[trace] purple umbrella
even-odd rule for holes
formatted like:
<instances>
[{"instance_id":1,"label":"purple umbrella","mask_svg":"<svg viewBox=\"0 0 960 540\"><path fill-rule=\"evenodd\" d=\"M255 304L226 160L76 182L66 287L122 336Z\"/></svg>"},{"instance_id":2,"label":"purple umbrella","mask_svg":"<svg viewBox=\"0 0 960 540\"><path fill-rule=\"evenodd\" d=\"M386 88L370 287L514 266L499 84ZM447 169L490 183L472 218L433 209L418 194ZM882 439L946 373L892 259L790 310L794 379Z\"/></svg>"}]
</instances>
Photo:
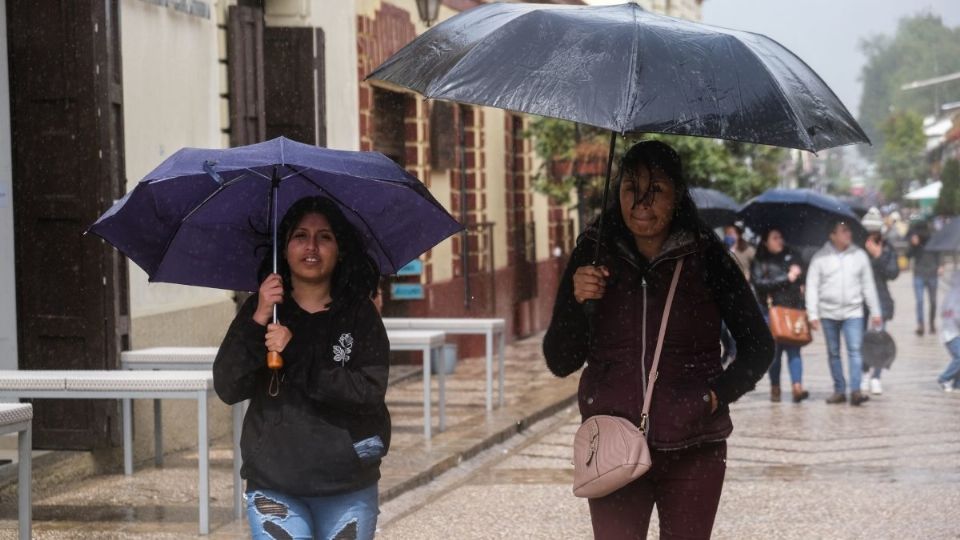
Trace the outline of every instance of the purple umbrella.
<instances>
[{"instance_id":1,"label":"purple umbrella","mask_svg":"<svg viewBox=\"0 0 960 540\"><path fill-rule=\"evenodd\" d=\"M331 150L300 143L281 137L263 143L227 149L184 148L170 156L102 216L87 230L105 239L147 272L151 282L164 282L234 290L257 291L260 263L270 250L278 216L283 216L294 202L308 196L324 196L334 200L365 241L367 252L379 265L382 274L388 275L462 228L432 196L421 182L380 153Z\"/></svg>"}]
</instances>

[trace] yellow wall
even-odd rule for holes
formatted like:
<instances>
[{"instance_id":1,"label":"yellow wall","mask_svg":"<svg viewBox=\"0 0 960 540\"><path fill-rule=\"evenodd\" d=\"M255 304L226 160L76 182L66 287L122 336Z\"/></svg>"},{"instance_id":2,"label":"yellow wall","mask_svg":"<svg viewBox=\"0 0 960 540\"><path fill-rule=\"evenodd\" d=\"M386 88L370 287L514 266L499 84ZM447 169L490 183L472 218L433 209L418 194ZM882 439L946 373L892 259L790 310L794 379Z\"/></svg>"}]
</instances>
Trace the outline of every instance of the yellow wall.
<instances>
[{"instance_id":1,"label":"yellow wall","mask_svg":"<svg viewBox=\"0 0 960 540\"><path fill-rule=\"evenodd\" d=\"M505 127L505 112L499 109L489 108L483 108L484 120L485 141L486 203L486 219L495 223L494 230L494 259L495 269L504 268L508 265L506 200Z\"/></svg>"},{"instance_id":2,"label":"yellow wall","mask_svg":"<svg viewBox=\"0 0 960 540\"><path fill-rule=\"evenodd\" d=\"M124 135L127 187L131 190L141 178L181 147L220 147L223 140L221 133L219 68L217 42L217 13L213 12L209 20L137 0L123 0L120 11L121 19L124 113ZM229 299L229 292L165 284L148 284L146 274L132 262L130 266L130 297L132 318L218 303Z\"/></svg>"}]
</instances>

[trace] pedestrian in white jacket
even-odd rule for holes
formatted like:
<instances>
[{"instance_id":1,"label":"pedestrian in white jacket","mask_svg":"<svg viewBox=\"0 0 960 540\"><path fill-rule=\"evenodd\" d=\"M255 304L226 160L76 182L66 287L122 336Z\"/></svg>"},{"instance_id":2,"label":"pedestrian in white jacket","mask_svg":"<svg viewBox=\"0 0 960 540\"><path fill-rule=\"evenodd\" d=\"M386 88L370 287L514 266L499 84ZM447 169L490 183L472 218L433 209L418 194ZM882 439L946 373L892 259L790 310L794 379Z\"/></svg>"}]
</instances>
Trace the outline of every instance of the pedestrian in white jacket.
<instances>
[{"instance_id":1,"label":"pedestrian in white jacket","mask_svg":"<svg viewBox=\"0 0 960 540\"><path fill-rule=\"evenodd\" d=\"M941 337L951 356L951 360L945 370L938 378L938 383L945 392L952 392L960 390L960 270L955 270L952 275L950 289L945 299L942 314Z\"/></svg>"},{"instance_id":2,"label":"pedestrian in white jacket","mask_svg":"<svg viewBox=\"0 0 960 540\"><path fill-rule=\"evenodd\" d=\"M815 330L822 328L827 344L829 365L834 384L834 393L826 400L828 404L846 403L846 386L841 359L840 346L841 333L846 344L851 387L850 404L858 406L870 398L860 391L862 372L862 357L864 301L871 314L871 327L879 327L882 322L880 306L869 258L863 250L853 244L851 228L843 221L836 223L830 234L829 241L814 255L808 268L805 291L806 305L811 326Z\"/></svg>"}]
</instances>

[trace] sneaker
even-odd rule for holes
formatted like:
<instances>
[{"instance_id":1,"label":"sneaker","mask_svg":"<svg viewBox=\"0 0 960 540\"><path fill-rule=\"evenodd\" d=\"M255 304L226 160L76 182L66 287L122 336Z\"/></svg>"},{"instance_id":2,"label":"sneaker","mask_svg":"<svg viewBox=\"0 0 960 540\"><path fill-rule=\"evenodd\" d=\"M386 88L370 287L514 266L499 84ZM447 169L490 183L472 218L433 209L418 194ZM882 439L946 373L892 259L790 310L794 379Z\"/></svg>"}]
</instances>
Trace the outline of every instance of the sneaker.
<instances>
[{"instance_id":1,"label":"sneaker","mask_svg":"<svg viewBox=\"0 0 960 540\"><path fill-rule=\"evenodd\" d=\"M859 406L870 399L867 395L863 394L860 392L852 392L850 398L850 405L855 406Z\"/></svg>"},{"instance_id":2,"label":"sneaker","mask_svg":"<svg viewBox=\"0 0 960 540\"><path fill-rule=\"evenodd\" d=\"M945 382L941 382L939 383L944 392L948 392L949 393L954 391L954 389L953 384L949 381Z\"/></svg>"},{"instance_id":3,"label":"sneaker","mask_svg":"<svg viewBox=\"0 0 960 540\"><path fill-rule=\"evenodd\" d=\"M838 404L846 402L846 396L841 393L834 393L829 397L825 400L827 404Z\"/></svg>"},{"instance_id":4,"label":"sneaker","mask_svg":"<svg viewBox=\"0 0 960 540\"><path fill-rule=\"evenodd\" d=\"M871 394L877 395L881 395L883 392L881 380L878 378L871 378L869 381L869 390Z\"/></svg>"},{"instance_id":5,"label":"sneaker","mask_svg":"<svg viewBox=\"0 0 960 540\"><path fill-rule=\"evenodd\" d=\"M871 382L867 377L863 377L861 380L860 390L862 393L866 393L870 391L871 389Z\"/></svg>"}]
</instances>

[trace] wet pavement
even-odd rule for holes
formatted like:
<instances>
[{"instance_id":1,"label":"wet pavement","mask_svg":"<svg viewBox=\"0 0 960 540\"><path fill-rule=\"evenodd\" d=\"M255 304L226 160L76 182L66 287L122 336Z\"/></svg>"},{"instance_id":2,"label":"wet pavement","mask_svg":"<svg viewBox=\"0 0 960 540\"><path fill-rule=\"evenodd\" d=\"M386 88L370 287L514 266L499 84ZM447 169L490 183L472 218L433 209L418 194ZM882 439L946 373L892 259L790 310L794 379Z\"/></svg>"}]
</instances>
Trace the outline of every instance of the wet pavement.
<instances>
[{"instance_id":1,"label":"wet pavement","mask_svg":"<svg viewBox=\"0 0 960 540\"><path fill-rule=\"evenodd\" d=\"M906 273L890 284L897 303L898 318L888 327L900 350L892 369L883 375L884 393L860 407L824 403L832 388L822 336L803 350L805 383L812 398L801 404L770 402L768 380L731 407L736 431L729 441L727 476L713 538L730 539L757 538L960 538L960 393L943 393L934 380L949 359L937 336L914 336L912 276ZM571 440L580 420L574 408L568 408L516 438L524 441L492 449L482 465L456 479L437 478L433 491L415 490L383 505L382 537L388 539L493 538L591 538L591 528L586 502L572 496ZM648 537L659 537L656 516ZM784 367L782 377L785 386L789 376Z\"/></svg>"},{"instance_id":2,"label":"wet pavement","mask_svg":"<svg viewBox=\"0 0 960 540\"><path fill-rule=\"evenodd\" d=\"M937 336L914 336L911 275L907 272L890 285L897 301L898 318L889 326L900 350L892 370L884 374L884 394L859 407L823 403L832 390L822 336L803 350L806 385L812 399L799 405L790 402L770 403L768 381L732 406L735 430L730 440L727 478L715 529L715 538L960 538L960 408L960 393L946 394L934 382L948 358ZM576 377L558 380L545 371L536 337L508 348L507 406L490 414L484 413L483 359L463 360L447 383L449 429L426 444L422 438L420 378L415 377L391 386L387 397L395 423L394 446L383 467L381 537L390 539L505 538L590 538L591 532L586 502L571 496L570 447L579 419L569 400L575 391ZM196 453L188 451L169 455L163 470L142 462L133 476L103 475L47 487L34 494L35 538L180 538L196 536ZM218 439L211 448L211 538L248 538L245 523L231 519L230 439ZM15 537L15 494L10 490L0 493L0 539ZM649 537L658 536L655 516Z\"/></svg>"},{"instance_id":3,"label":"wet pavement","mask_svg":"<svg viewBox=\"0 0 960 540\"><path fill-rule=\"evenodd\" d=\"M546 370L540 351L539 336L508 345L505 357L505 406L485 412L484 358L462 359L446 381L447 431L438 433L437 378L432 377L434 435L428 443L423 438L422 371L405 366L391 371L404 373L388 388L387 399L393 423L392 446L382 468L381 500L386 501L416 487L428 483L439 474L454 468L485 449L510 438L529 423L552 414L574 400L577 380L558 380ZM156 468L151 459L136 464L134 475L104 474L69 482L43 481L44 471L34 470L33 536L38 539L83 538L116 538L159 539L197 536L197 455L195 449L167 455L163 468ZM211 481L210 538L249 538L245 521L232 519L232 450L229 436L211 441ZM0 490L0 540L16 537L16 484Z\"/></svg>"}]
</instances>

